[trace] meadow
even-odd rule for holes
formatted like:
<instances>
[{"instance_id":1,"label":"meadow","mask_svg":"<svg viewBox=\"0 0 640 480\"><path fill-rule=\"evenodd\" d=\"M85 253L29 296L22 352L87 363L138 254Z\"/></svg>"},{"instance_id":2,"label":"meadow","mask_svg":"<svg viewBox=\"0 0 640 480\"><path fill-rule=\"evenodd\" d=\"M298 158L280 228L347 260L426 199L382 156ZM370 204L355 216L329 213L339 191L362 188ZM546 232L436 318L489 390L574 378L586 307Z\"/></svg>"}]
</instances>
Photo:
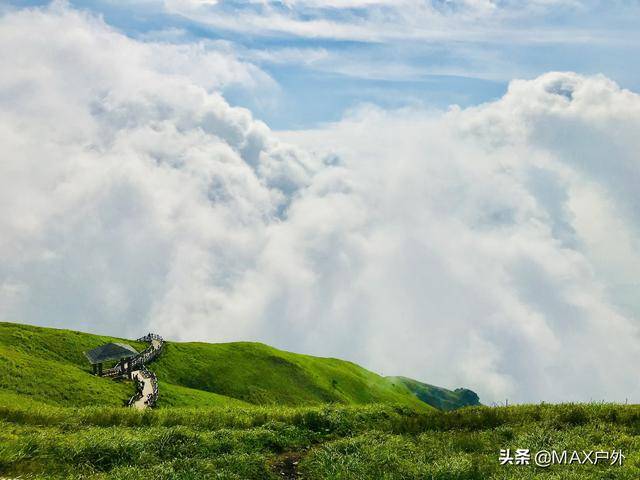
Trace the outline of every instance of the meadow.
<instances>
[{"instance_id":1,"label":"meadow","mask_svg":"<svg viewBox=\"0 0 640 480\"><path fill-rule=\"evenodd\" d=\"M405 405L418 410L434 407L454 408L479 402L474 393L466 389L447 390L402 377L384 377L348 361L292 353L254 342L210 343L193 342L187 343L167 342L162 355L149 366L158 376L162 407L211 407L227 405L268 405L307 406L331 403L360 405L378 403ZM108 342L125 342L140 351L147 345L134 341L67 330L0 322L0 392L16 393L46 404L71 407L98 406L119 406L132 395L133 387L130 382L121 382L93 376L84 352Z\"/></svg>"},{"instance_id":2,"label":"meadow","mask_svg":"<svg viewBox=\"0 0 640 480\"><path fill-rule=\"evenodd\" d=\"M0 322L0 479L210 479L441 479L640 479L640 405L579 404L496 407L478 406L478 397L469 389L448 390L403 377L384 377L347 361L290 353L262 344L244 342L217 344L168 342L166 349L149 367L158 374L160 392L157 408L140 411L122 406L133 391L132 382L92 376L83 352L109 341L125 341L140 350L145 344L78 332ZM557 465L547 468L525 465L499 465L500 449L622 451L626 457L621 465Z\"/></svg>"},{"instance_id":3,"label":"meadow","mask_svg":"<svg viewBox=\"0 0 640 480\"><path fill-rule=\"evenodd\" d=\"M379 405L295 407L260 406L228 406L201 408L162 408L140 412L116 407L59 407L21 401L21 397L4 394L0 398L0 475L9 478L110 479L190 479L213 478L236 479L527 479L640 479L640 407L603 404L577 405L573 404L499 407L470 407L453 411L418 411L406 406ZM626 458L622 465L561 465L545 468L528 465L499 465L500 448L515 448L570 450L622 450Z\"/></svg>"}]
</instances>

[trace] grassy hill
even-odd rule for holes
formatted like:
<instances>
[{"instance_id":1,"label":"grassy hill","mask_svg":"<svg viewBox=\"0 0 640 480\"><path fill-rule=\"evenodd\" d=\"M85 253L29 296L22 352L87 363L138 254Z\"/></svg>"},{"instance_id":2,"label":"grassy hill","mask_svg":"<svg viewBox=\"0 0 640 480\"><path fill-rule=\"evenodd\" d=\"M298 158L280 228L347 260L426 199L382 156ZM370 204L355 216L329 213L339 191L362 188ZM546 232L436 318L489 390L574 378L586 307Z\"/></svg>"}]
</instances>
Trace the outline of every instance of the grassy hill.
<instances>
[{"instance_id":1,"label":"grassy hill","mask_svg":"<svg viewBox=\"0 0 640 480\"><path fill-rule=\"evenodd\" d=\"M444 411L457 403L478 400L469 390L450 391L401 377L384 378L348 362L293 354L255 343L206 344L198 343L171 343L152 366L160 378L161 408L139 411L120 406L131 393L131 384L91 376L82 352L114 338L0 322L0 478L19 478L108 480L225 478L242 480L297 479L351 479L532 480L537 478L587 480L640 478L640 405L537 405L495 408L480 406ZM548 468L531 465L499 465L498 454L503 449L530 448L532 453L543 450L622 451L625 457L623 464L554 465ZM418 398L439 404L442 410L429 407ZM140 350L145 345L127 342Z\"/></svg>"},{"instance_id":2,"label":"grassy hill","mask_svg":"<svg viewBox=\"0 0 640 480\"><path fill-rule=\"evenodd\" d=\"M290 353L261 344L244 342L217 344L168 342L163 353L151 366L159 378L160 406L200 407L243 404L300 406L331 403L356 404L384 403L402 405L417 409L429 408L432 398L422 396L407 379L385 378L348 361ZM90 375L89 366L82 352L111 341L124 341L141 351L146 345L127 340L64 330L9 323L0 323L0 392L21 395L37 401L60 406L120 406L132 393L131 383L124 381L115 381Z\"/></svg>"},{"instance_id":3,"label":"grassy hill","mask_svg":"<svg viewBox=\"0 0 640 480\"><path fill-rule=\"evenodd\" d=\"M426 403L442 410L452 410L466 406L479 406L480 402L476 393L468 389L460 388L454 390L450 390L420 382L406 377L397 376L399 377L387 377L387 379L395 383L396 382L403 384L421 400Z\"/></svg>"},{"instance_id":4,"label":"grassy hill","mask_svg":"<svg viewBox=\"0 0 640 480\"><path fill-rule=\"evenodd\" d=\"M417 407L425 406L403 384L390 381L350 362L329 358L321 358L286 352L258 343L239 342L222 344L188 343L168 343L162 357L152 366L159 378L169 383L220 394L254 404L307 405L326 403L359 404L374 403L394 403Z\"/></svg>"}]
</instances>

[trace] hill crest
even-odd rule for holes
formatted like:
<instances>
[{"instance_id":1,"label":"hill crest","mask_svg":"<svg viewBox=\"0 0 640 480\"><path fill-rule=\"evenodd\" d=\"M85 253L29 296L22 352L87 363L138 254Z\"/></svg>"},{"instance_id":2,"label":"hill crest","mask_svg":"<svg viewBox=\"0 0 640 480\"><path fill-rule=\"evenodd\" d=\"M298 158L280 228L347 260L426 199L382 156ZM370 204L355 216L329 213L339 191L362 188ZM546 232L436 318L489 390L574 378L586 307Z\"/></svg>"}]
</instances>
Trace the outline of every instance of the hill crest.
<instances>
[{"instance_id":1,"label":"hill crest","mask_svg":"<svg viewBox=\"0 0 640 480\"><path fill-rule=\"evenodd\" d=\"M445 397L449 403L445 406L455 408L466 403L455 404L456 399L464 399L454 392L434 386L428 392L423 383L403 377L383 377L348 361L288 352L257 342L210 343L199 342L167 342L164 352L152 365L159 379L160 395L159 406L205 406L235 404L279 405L360 404L386 403L403 405L418 409L443 408L436 403ZM66 406L119 405L131 395L131 385L93 376L83 352L109 342L124 342L140 349L145 346L135 341L67 330L0 322L0 392L22 395L41 402Z\"/></svg>"}]
</instances>

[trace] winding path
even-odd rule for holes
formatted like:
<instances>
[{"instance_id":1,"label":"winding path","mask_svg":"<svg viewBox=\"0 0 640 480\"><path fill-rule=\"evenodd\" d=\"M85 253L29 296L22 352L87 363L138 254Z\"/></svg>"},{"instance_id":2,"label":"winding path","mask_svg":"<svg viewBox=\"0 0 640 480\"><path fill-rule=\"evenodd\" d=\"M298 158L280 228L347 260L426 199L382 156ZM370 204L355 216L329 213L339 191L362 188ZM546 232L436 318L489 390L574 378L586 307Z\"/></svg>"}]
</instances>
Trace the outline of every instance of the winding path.
<instances>
[{"instance_id":1,"label":"winding path","mask_svg":"<svg viewBox=\"0 0 640 480\"><path fill-rule=\"evenodd\" d=\"M139 409L143 409L154 406L157 400L158 394L158 384L156 375L147 369L146 365L154 360L161 352L165 344L163 338L156 334L150 333L136 340L140 342L146 342L150 345L147 348L130 359L121 361L114 367L105 372L105 376L118 377L127 376L126 370L131 370L131 379L136 383L136 392L127 402L127 406L133 407Z\"/></svg>"},{"instance_id":2,"label":"winding path","mask_svg":"<svg viewBox=\"0 0 640 480\"><path fill-rule=\"evenodd\" d=\"M130 405L137 409L144 409L149 407L148 400L153 394L152 376L147 376L142 370L137 370L132 373L132 379L133 379L141 383L142 387L140 399L138 395L134 395L134 401Z\"/></svg>"}]
</instances>

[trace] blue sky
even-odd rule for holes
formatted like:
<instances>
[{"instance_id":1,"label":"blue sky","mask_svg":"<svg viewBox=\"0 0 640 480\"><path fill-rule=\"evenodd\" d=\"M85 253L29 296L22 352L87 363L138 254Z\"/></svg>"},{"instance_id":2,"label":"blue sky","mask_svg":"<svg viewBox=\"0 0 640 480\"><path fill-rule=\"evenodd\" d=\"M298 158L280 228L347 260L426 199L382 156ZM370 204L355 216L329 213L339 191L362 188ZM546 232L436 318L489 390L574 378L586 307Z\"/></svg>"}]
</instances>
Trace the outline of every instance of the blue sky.
<instances>
[{"instance_id":1,"label":"blue sky","mask_svg":"<svg viewBox=\"0 0 640 480\"><path fill-rule=\"evenodd\" d=\"M102 15L108 24L136 39L190 43L202 42L210 49L232 50L236 56L261 68L277 85L267 95L231 86L223 93L232 104L246 106L274 129L298 129L340 119L346 111L363 103L371 103L386 108L414 107L443 109L454 103L464 107L499 98L512 78L532 78L549 71L572 71L583 74L602 73L626 88L640 90L640 66L629 59L638 57L637 1L549 0L522 1L518 0L305 0L271 1L139 0L131 2L71 0L70 5ZM49 2L13 1L18 6L45 4Z\"/></svg>"}]
</instances>

